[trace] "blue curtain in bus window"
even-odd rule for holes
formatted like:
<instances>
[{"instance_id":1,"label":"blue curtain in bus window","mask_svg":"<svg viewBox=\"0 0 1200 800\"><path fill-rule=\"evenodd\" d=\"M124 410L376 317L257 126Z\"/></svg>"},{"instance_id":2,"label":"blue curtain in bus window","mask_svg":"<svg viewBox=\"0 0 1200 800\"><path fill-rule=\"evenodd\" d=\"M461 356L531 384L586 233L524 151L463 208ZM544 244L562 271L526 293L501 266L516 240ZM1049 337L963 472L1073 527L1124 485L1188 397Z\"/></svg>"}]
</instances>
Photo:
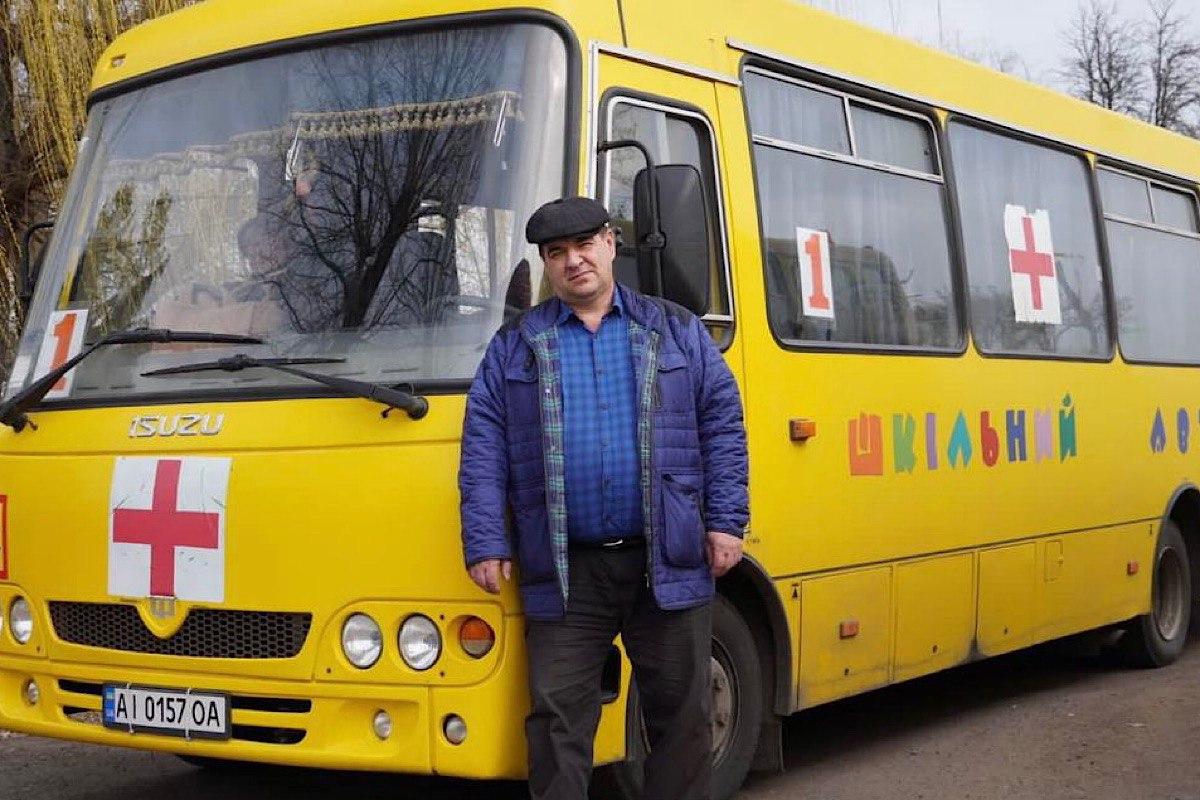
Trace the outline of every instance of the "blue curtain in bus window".
<instances>
[{"instance_id":1,"label":"blue curtain in bus window","mask_svg":"<svg viewBox=\"0 0 1200 800\"><path fill-rule=\"evenodd\" d=\"M1087 170L1082 157L960 123L951 123L950 136L968 276L973 337L983 352L1092 358L1107 358L1111 351L1097 231ZM1041 311L1052 310L1057 322L1020 320L1017 298L1024 292L1034 297L1032 306ZM1044 260L1037 270L1026 266L1021 252L1037 259L1045 245L1036 232L1035 227L1049 231L1053 270ZM1006 217L1029 218L1023 241L1020 225L1006 231Z\"/></svg>"}]
</instances>

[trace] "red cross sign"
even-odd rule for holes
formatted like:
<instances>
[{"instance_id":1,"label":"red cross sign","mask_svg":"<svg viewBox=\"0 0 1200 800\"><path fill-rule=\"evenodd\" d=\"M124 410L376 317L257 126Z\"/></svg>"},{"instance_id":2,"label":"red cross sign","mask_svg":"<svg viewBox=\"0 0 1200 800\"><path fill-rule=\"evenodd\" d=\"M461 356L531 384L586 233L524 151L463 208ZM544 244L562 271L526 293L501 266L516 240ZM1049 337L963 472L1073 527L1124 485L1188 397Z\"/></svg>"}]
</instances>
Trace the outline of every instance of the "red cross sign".
<instances>
[{"instance_id":1,"label":"red cross sign","mask_svg":"<svg viewBox=\"0 0 1200 800\"><path fill-rule=\"evenodd\" d=\"M226 458L118 458L115 465L110 496L109 569L109 594L125 597L170 597L221 602L224 598L224 519L230 460Z\"/></svg>"},{"instance_id":2,"label":"red cross sign","mask_svg":"<svg viewBox=\"0 0 1200 800\"><path fill-rule=\"evenodd\" d=\"M1061 324L1057 274L1048 211L1038 209L1030 215L1024 207L1010 204L1005 207L1004 226L1007 241L1015 318L1020 322Z\"/></svg>"}]
</instances>

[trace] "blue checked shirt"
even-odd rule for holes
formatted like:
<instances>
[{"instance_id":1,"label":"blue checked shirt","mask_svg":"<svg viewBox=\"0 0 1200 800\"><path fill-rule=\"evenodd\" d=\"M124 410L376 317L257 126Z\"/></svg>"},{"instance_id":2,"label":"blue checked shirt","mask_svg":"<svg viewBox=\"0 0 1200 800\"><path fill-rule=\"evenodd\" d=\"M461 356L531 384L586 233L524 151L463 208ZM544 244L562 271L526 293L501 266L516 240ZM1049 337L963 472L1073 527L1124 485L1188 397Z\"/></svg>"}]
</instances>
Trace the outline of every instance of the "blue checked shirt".
<instances>
[{"instance_id":1,"label":"blue checked shirt","mask_svg":"<svg viewBox=\"0 0 1200 800\"><path fill-rule=\"evenodd\" d=\"M568 539L572 541L597 541L641 535L643 525L637 435L636 385L629 335L629 323L618 291L614 291L613 307L593 335L564 303L557 317L564 418L565 479Z\"/></svg>"}]
</instances>

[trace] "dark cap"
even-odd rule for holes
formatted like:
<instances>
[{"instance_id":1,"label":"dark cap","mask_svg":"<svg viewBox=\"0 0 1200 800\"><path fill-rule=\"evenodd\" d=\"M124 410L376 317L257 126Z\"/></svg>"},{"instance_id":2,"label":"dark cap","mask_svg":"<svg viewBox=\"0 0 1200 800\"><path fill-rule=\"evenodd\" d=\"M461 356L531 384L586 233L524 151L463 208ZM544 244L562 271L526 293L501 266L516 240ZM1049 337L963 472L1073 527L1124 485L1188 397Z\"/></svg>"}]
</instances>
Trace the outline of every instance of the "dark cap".
<instances>
[{"instance_id":1,"label":"dark cap","mask_svg":"<svg viewBox=\"0 0 1200 800\"><path fill-rule=\"evenodd\" d=\"M532 214L526 226L526 238L529 243L539 245L559 239L568 238L589 234L598 230L610 221L610 215L603 205L593 199L582 197L566 197L544 204Z\"/></svg>"}]
</instances>

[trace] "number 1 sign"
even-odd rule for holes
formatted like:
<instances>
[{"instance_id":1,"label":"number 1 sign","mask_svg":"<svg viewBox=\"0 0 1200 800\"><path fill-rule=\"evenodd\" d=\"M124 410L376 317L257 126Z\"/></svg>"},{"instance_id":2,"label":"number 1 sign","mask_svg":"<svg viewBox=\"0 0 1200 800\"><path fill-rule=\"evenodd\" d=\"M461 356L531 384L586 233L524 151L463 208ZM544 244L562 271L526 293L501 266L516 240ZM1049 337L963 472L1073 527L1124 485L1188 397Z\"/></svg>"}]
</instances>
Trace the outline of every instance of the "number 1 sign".
<instances>
[{"instance_id":1,"label":"number 1 sign","mask_svg":"<svg viewBox=\"0 0 1200 800\"><path fill-rule=\"evenodd\" d=\"M86 327L87 309L58 311L52 312L38 357L35 373L35 379L60 366L75 355L81 350ZM74 372L69 372L46 394L46 398L53 399L69 396L73 380Z\"/></svg>"},{"instance_id":2,"label":"number 1 sign","mask_svg":"<svg viewBox=\"0 0 1200 800\"><path fill-rule=\"evenodd\" d=\"M805 316L824 318L832 321L835 317L832 296L832 285L829 252L829 238L827 232L798 227L796 231L797 247L802 295L802 309Z\"/></svg>"}]
</instances>

